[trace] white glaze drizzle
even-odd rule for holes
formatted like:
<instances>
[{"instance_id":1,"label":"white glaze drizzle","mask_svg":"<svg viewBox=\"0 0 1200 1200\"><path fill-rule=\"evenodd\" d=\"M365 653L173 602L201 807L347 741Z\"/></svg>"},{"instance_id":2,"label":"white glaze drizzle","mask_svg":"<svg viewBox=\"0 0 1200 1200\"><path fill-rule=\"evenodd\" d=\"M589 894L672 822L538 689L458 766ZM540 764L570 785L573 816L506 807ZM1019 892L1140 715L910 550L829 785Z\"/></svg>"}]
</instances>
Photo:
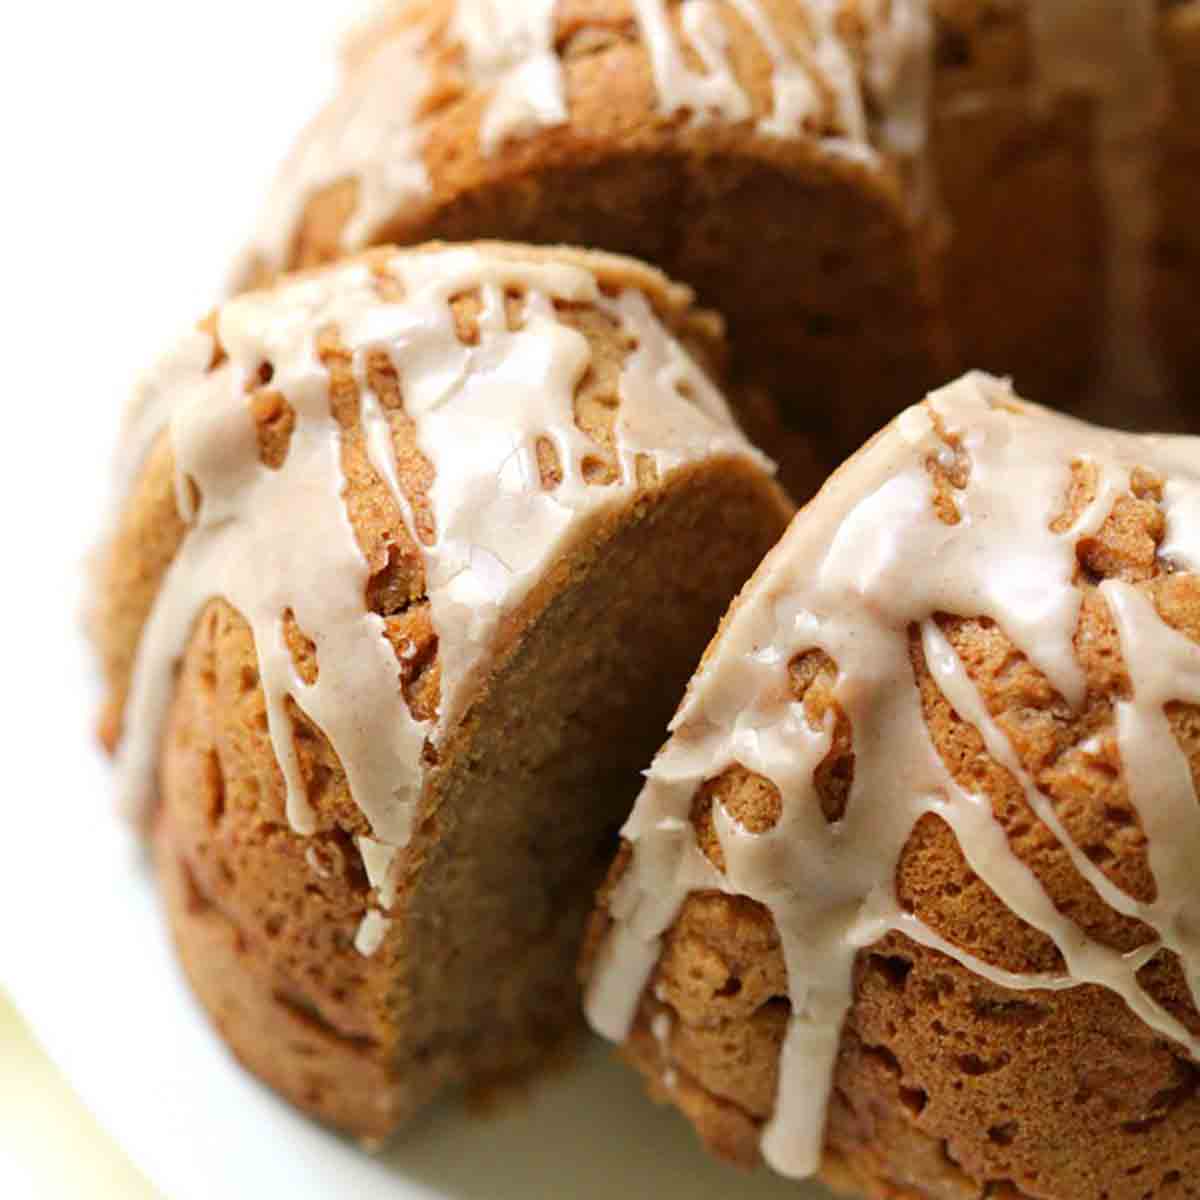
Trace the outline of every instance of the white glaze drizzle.
<instances>
[{"instance_id":1,"label":"white glaze drizzle","mask_svg":"<svg viewBox=\"0 0 1200 1200\"><path fill-rule=\"evenodd\" d=\"M343 250L368 245L374 232L406 204L420 203L429 192L429 180L423 158L425 128L420 109L429 92L429 76L423 52L429 31L417 27L395 31L353 70L344 73L337 96L304 133L273 185L253 240L253 255L274 271L282 270L288 262L290 248L309 200L321 190L348 179L357 183L357 198L341 235Z\"/></svg>"},{"instance_id":2,"label":"white glaze drizzle","mask_svg":"<svg viewBox=\"0 0 1200 1200\"><path fill-rule=\"evenodd\" d=\"M1161 551L1163 558L1180 568L1192 571L1200 571L1200 496L1190 489L1168 480L1165 490L1165 506L1168 517L1168 525Z\"/></svg>"},{"instance_id":3,"label":"white glaze drizzle","mask_svg":"<svg viewBox=\"0 0 1200 1200\"><path fill-rule=\"evenodd\" d=\"M933 74L933 24L928 0L859 0L868 32L864 84L880 115L878 136L882 145L896 155L918 160L927 146Z\"/></svg>"},{"instance_id":4,"label":"white glaze drizzle","mask_svg":"<svg viewBox=\"0 0 1200 1200\"><path fill-rule=\"evenodd\" d=\"M1148 601L1132 587L1104 583L1133 685L1133 698L1121 706L1115 734L1131 796L1148 839L1158 895L1148 904L1123 893L1080 851L993 718L934 617L941 612L991 618L1073 705L1082 702L1086 685L1072 649L1082 596L1073 580L1076 542L1098 530L1137 465L1162 470L1171 480L1166 500L1168 539L1195 542L1194 516L1200 492L1200 440L1133 437L1109 433L1019 402L1001 381L973 374L910 409L830 480L748 585L694 679L624 832L634 854L610 901L614 923L600 951L586 1000L595 1029L616 1041L626 1038L680 906L691 891L711 889L749 896L769 908L781 938L793 1011L782 1052L776 1109L761 1138L764 1158L781 1173L804 1177L819 1167L832 1074L858 952L894 929L941 952L1001 988L1059 990L1093 982L1115 991L1146 1024L1200 1060L1200 1041L1140 988L1136 972L1164 947L1178 953L1195 994L1200 980L1200 891L1193 879L1200 850L1200 813L1188 766L1162 711L1170 700L1200 700L1200 648L1165 627ZM1157 939L1127 956L1098 943L1059 911L1035 875L1014 853L988 799L959 787L931 742L909 660L908 629L918 625L928 669L950 705L981 733L990 756L1007 768L1033 808L1106 903L1152 927ZM901 910L895 894L895 867L917 821L931 812L949 824L971 868L1013 913L1054 941L1066 967L1061 975L1015 973L990 965ZM855 775L845 815L831 826L822 815L813 775L831 746L832 723L815 729L789 691L788 666L795 654L822 649L837 666L834 696L854 729ZM700 851L689 815L697 788L736 763L771 780L782 796L782 815L770 831L753 835L717 804L712 817L726 863L723 873ZM954 494L961 520L946 525L933 510L927 462L948 453L937 425L959 438L971 465L968 486ZM1095 499L1065 532L1053 531L1076 459L1091 462L1099 474Z\"/></svg>"},{"instance_id":5,"label":"white glaze drizzle","mask_svg":"<svg viewBox=\"0 0 1200 1200\"><path fill-rule=\"evenodd\" d=\"M1117 705L1117 727L1128 788L1146 835L1149 860L1158 889L1158 898L1136 914L1156 928L1163 944L1178 953L1195 1003L1200 1007L1200 888L1197 884L1197 865L1200 861L1200 822L1189 759L1176 739L1165 710L1172 701L1200 705L1200 647L1164 623L1147 597L1129 585L1108 579L1101 586L1116 624L1133 688L1133 699Z\"/></svg>"},{"instance_id":6,"label":"white glaze drizzle","mask_svg":"<svg viewBox=\"0 0 1200 1200\"><path fill-rule=\"evenodd\" d=\"M464 47L469 72L476 84L492 88L492 95L478 131L483 154L492 155L507 139L527 136L543 128L563 124L568 118L562 67L554 46L557 0L457 0L450 32Z\"/></svg>"},{"instance_id":7,"label":"white glaze drizzle","mask_svg":"<svg viewBox=\"0 0 1200 1200\"><path fill-rule=\"evenodd\" d=\"M199 352L166 358L162 386L172 393L170 429L177 469L177 504L191 527L164 581L139 643L119 760L127 806L137 815L148 806L177 664L204 604L223 596L253 629L272 743L286 783L288 820L300 834L316 829L295 751L289 698L326 734L346 771L351 793L370 823L372 838L359 842L378 901L359 930L359 949L370 954L386 936L395 850L406 845L423 781L422 750L427 738L439 741L457 720L505 616L517 608L548 567L637 491L637 459L646 454L663 477L678 466L724 454L764 461L739 433L717 391L636 291L602 294L592 268L625 268L622 260L527 258L487 246L396 253L385 266L404 298L385 303L370 265L353 263L230 302L218 314L218 338L229 359L210 372L213 339ZM393 362L417 443L436 472L427 497L436 535L422 547L431 615L439 641L442 698L435 723L414 720L401 693L398 664L381 619L364 606L369 571L345 511L341 435L329 405L329 375L316 354L316 336L333 326L353 358L368 454L419 543L408 499L398 481L388 419L366 382L366 356L381 349ZM556 318L554 301L592 304L608 312L637 347L624 364L614 439L621 480L606 487L585 483L582 463L598 447L575 425L574 392L591 359L586 338ZM278 470L262 465L247 394L263 362L296 416L288 454ZM315 646L318 676L311 686L298 676L282 632L287 610ZM449 301L472 291L482 297L478 342L466 346L457 334ZM542 487L536 454L539 438L556 449L563 480L550 491ZM525 293L520 328L510 330L504 300L507 291ZM194 506L189 479L202 497Z\"/></svg>"},{"instance_id":8,"label":"white glaze drizzle","mask_svg":"<svg viewBox=\"0 0 1200 1200\"><path fill-rule=\"evenodd\" d=\"M807 122L822 118L830 94L839 136L858 145L868 141L857 77L845 45L832 31L836 5L816 0L803 6L811 24L812 41L807 62L801 62L791 53L757 0L683 0L678 9L681 29L703 64L701 72L688 66L665 0L633 0L635 14L652 63L662 111L671 115L685 109L697 123L717 118L735 124L754 116L753 106L728 56L728 31L725 14L733 10L749 25L773 63L774 112L758 121L759 132L772 137L799 137Z\"/></svg>"},{"instance_id":9,"label":"white glaze drizzle","mask_svg":"<svg viewBox=\"0 0 1200 1200\"><path fill-rule=\"evenodd\" d=\"M314 846L310 845L305 851L305 860L310 869L320 878L327 879L332 877L333 872L329 864L321 855Z\"/></svg>"},{"instance_id":10,"label":"white glaze drizzle","mask_svg":"<svg viewBox=\"0 0 1200 1200\"><path fill-rule=\"evenodd\" d=\"M1107 277L1104 388L1105 418L1119 423L1134 414L1145 423L1159 418L1164 388L1150 323L1151 249L1158 209L1154 172L1164 100L1164 78L1157 39L1159 7L1155 0L1037 0L1028 7L1042 98L1049 102L1071 93L1088 95L1095 100L1096 177L1107 235Z\"/></svg>"},{"instance_id":11,"label":"white glaze drizzle","mask_svg":"<svg viewBox=\"0 0 1200 1200\"><path fill-rule=\"evenodd\" d=\"M873 162L875 136L888 151L908 157L917 156L926 141L931 54L931 28L927 0L872 0L859 10L867 30L864 70L860 69L838 26L843 0L808 0L800 6L808 32L808 47L802 56L790 49L759 0L685 0L678 8L681 29L703 64L702 72L689 67L674 29L666 0L633 0L635 13L653 65L661 109L668 114L688 110L694 121L742 122L753 116L753 107L728 57L728 31L724 14L735 12L754 34L772 62L773 111L757 120L757 129L764 136L789 139L800 137L814 124L832 123L833 131L822 138L829 151ZM870 129L864 102L869 92L882 116L877 130Z\"/></svg>"},{"instance_id":12,"label":"white glaze drizzle","mask_svg":"<svg viewBox=\"0 0 1200 1200\"><path fill-rule=\"evenodd\" d=\"M657 1044L659 1056L663 1066L660 1078L663 1085L669 1089L673 1089L678 1081L677 1071L674 1065L671 1044L674 1020L669 1009L662 1009L654 1015L651 1021L651 1032Z\"/></svg>"},{"instance_id":13,"label":"white glaze drizzle","mask_svg":"<svg viewBox=\"0 0 1200 1200\"><path fill-rule=\"evenodd\" d=\"M375 890L377 907L369 909L362 919L355 941L356 949L365 957L372 956L383 942L391 927L391 920L388 913L394 903L398 882L394 870L397 861L398 847L360 837L357 843L370 886Z\"/></svg>"},{"instance_id":14,"label":"white glaze drizzle","mask_svg":"<svg viewBox=\"0 0 1200 1200\"><path fill-rule=\"evenodd\" d=\"M715 115L728 122L742 122L753 114L752 105L727 58L728 34L723 21L719 0L686 0L679 6L680 22L705 69L697 72L687 65L670 18L665 0L632 0L643 41L650 56L662 111L670 115L686 108L698 122L708 121ZM810 95L806 107L806 114L816 107L817 97L809 84Z\"/></svg>"},{"instance_id":15,"label":"white glaze drizzle","mask_svg":"<svg viewBox=\"0 0 1200 1200\"><path fill-rule=\"evenodd\" d=\"M180 338L154 369L140 378L125 409L124 419L114 458L114 477L123 484L135 478L155 442L165 429L176 401L177 390L207 368L211 360L213 345L211 337L197 329Z\"/></svg>"}]
</instances>

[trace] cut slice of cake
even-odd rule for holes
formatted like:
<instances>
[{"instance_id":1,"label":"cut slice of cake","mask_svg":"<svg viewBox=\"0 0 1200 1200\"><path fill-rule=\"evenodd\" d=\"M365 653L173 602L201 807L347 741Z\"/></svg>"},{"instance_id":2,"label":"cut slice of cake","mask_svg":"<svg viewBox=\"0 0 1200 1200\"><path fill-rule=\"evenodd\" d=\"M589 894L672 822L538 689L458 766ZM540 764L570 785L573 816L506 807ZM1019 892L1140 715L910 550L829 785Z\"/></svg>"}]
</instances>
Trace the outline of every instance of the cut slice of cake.
<instances>
[{"instance_id":1,"label":"cut slice of cake","mask_svg":"<svg viewBox=\"0 0 1200 1200\"><path fill-rule=\"evenodd\" d=\"M378 1140L449 1083L479 1084L536 1068L580 1022L574 967L585 918L645 765L721 612L787 523L792 508L730 416L717 385L721 324L656 271L614 256L480 244L377 252L229 301L160 363L139 394L126 432L122 509L96 581L95 629L112 697L105 720L129 809L152 829L163 892L180 957L196 993L238 1058L297 1105L354 1134Z\"/></svg>"},{"instance_id":2,"label":"cut slice of cake","mask_svg":"<svg viewBox=\"0 0 1200 1200\"><path fill-rule=\"evenodd\" d=\"M872 1198L1038 1197L1044 1200L1186 1196L1200 1171L1200 590L1200 439L1116 434L1020 401L1005 383L977 374L935 393L883 430L829 480L738 597L704 658L624 832L624 843L595 916L586 962L589 1019L642 1071L654 1096L679 1106L718 1155L799 1177L817 1174Z\"/></svg>"}]
</instances>

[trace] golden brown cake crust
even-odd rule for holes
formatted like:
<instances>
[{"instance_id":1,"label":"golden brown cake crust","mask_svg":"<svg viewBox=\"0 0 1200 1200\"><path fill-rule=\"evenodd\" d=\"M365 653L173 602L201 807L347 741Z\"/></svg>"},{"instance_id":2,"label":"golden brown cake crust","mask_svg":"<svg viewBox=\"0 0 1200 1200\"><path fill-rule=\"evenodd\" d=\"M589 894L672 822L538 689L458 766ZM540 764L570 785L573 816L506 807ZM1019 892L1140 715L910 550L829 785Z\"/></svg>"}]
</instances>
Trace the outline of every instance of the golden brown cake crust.
<instances>
[{"instance_id":1,"label":"golden brown cake crust","mask_svg":"<svg viewBox=\"0 0 1200 1200\"><path fill-rule=\"evenodd\" d=\"M367 1038L348 1036L320 1019L304 1001L293 994L286 979L278 976L236 925L221 912L198 887L176 847L168 823L159 820L153 845L161 897L186 979L225 1043L247 1069L308 1113L329 1124L352 1130L364 1139L384 1138L401 1119L391 1069L379 1045Z\"/></svg>"},{"instance_id":2,"label":"golden brown cake crust","mask_svg":"<svg viewBox=\"0 0 1200 1200\"><path fill-rule=\"evenodd\" d=\"M298 1106L361 1137L379 1140L444 1086L529 1072L554 1053L579 1022L573 965L593 886L603 874L612 839L691 667L730 598L785 527L792 509L779 488L751 458L716 455L658 476L647 458L628 504L605 510L505 619L465 718L438 747L427 745L429 776L399 874L390 930L374 954L364 957L354 943L365 913L378 903L354 838L373 834L329 740L290 699L300 771L317 827L311 838L292 831L285 809L286 789L270 736L254 638L243 615L216 596L197 619L178 672L159 768L159 803L154 815L158 870L180 958L199 998L239 1059ZM424 559L364 450L357 381L336 328L318 339L341 439L346 513L371 572L366 597L397 653L397 679L412 712L423 719L436 713L440 679L439 645L425 593ZM106 731L117 735L139 636L186 529L176 514L171 446L162 439L131 489L100 576L99 636L111 688ZM575 393L575 422L596 444L590 471L599 488L615 476L614 438L621 366L631 349L618 324L592 304L560 304L557 317L587 339L592 360ZM587 266L605 289L640 288L678 337L715 370L723 355L719 322L691 307L689 294L636 263L574 252L488 249L488 253ZM367 380L390 419L397 469L411 493L418 532L437 465L420 452L393 371L382 357L369 363ZM287 407L264 370L249 398L264 464L283 461L292 429ZM296 671L310 685L320 670L312 641L292 618L283 627ZM474 337L479 298L469 290L452 301L459 338ZM381 273L388 256L381 250L362 259Z\"/></svg>"},{"instance_id":3,"label":"golden brown cake crust","mask_svg":"<svg viewBox=\"0 0 1200 1200\"><path fill-rule=\"evenodd\" d=\"M893 932L857 958L854 1005L844 1030L828 1118L825 1175L837 1187L868 1196L965 1200L987 1197L1134 1200L1195 1196L1200 1173L1200 1069L1176 1046L1149 1030L1114 993L1091 985L1060 991L1009 991L935 951ZM1074 647L1088 680L1086 702L1073 711L992 622L943 616L937 621L1003 732L1077 844L1111 881L1139 900L1156 895L1143 832L1121 774L1114 735L1115 705L1131 691L1111 615L1097 588L1105 579L1122 579L1147 595L1166 624L1200 642L1200 579L1171 569L1157 554L1164 532L1162 477L1139 471L1097 535L1079 542L1078 580L1085 596ZM702 891L689 897L670 931L623 1053L644 1073L653 1094L680 1107L715 1153L750 1167L759 1161L759 1137L775 1106L779 1055L789 1011L787 976L776 930L766 909L742 897ZM977 729L960 718L936 687L916 638L909 653L931 739L957 782L987 796L1015 854L1034 871L1057 907L1100 944L1128 952L1155 939L1150 929L1108 908L1034 813L1013 776L987 754ZM1062 971L1055 945L1017 918L971 871L950 828L932 813L917 824L900 859L895 883L900 906L979 959L1016 972ZM747 829L770 827L779 799L768 782L735 767L697 793L692 814L702 849L715 861L720 852L710 816L715 798ZM1138 974L1144 989L1195 1034L1200 1023L1176 957L1164 950ZM816 729L831 708L831 677L819 661L793 664L793 689ZM1200 778L1200 711L1180 703L1167 709L1172 728ZM584 971L608 926L607 898L628 862L624 854L615 863L590 932ZM822 801L836 806L838 765L852 750L836 726ZM1076 467L1063 525L1084 508L1094 488L1086 467Z\"/></svg>"}]
</instances>

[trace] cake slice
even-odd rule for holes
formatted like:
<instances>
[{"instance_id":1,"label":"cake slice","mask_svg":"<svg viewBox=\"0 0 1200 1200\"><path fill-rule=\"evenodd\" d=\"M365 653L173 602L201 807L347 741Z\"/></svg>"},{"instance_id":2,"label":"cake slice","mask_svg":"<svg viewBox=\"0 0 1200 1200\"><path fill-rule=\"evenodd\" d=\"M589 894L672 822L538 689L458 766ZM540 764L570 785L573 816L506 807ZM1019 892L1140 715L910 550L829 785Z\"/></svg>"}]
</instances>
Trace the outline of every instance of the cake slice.
<instances>
[{"instance_id":1,"label":"cake slice","mask_svg":"<svg viewBox=\"0 0 1200 1200\"><path fill-rule=\"evenodd\" d=\"M642 1072L653 1095L681 1108L716 1154L878 1198L1023 1197L1051 1200L1192 1196L1200 1170L1200 575L1200 439L1116 434L1023 402L992 376L972 375L936 393L889 425L829 480L739 595L705 656L624 831L624 844L601 897L585 959L589 1018Z\"/></svg>"},{"instance_id":2,"label":"cake slice","mask_svg":"<svg viewBox=\"0 0 1200 1200\"><path fill-rule=\"evenodd\" d=\"M657 272L625 259L578 252L482 244L380 251L231 300L174 348L140 389L124 438L121 511L96 579L95 630L111 695L104 722L129 812L151 830L166 908L184 970L225 1041L251 1070L306 1111L357 1136L379 1140L448 1084L480 1085L537 1068L580 1023L574 968L585 918L639 779L693 665L732 596L785 526L792 508L732 419L719 389L720 323Z\"/></svg>"}]
</instances>

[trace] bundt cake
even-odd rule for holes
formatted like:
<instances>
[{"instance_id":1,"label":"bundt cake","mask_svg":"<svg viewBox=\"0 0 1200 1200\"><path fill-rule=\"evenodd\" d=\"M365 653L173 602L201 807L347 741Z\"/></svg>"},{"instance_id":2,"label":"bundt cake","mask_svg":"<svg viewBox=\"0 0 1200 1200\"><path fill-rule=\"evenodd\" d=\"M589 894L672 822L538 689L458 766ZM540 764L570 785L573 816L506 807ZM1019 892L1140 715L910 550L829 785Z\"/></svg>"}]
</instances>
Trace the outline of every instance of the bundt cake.
<instances>
[{"instance_id":1,"label":"bundt cake","mask_svg":"<svg viewBox=\"0 0 1200 1200\"><path fill-rule=\"evenodd\" d=\"M101 734L116 756L126 809L147 831L178 955L199 999L238 1058L298 1107L370 1143L384 1138L446 1086L482 1087L544 1066L587 1015L720 1156L884 1200L1166 1200L1200 1193L1200 444L1169 431L1200 428L1195 300L1200 288L1200 0L389 0L344 44L338 93L292 150L226 303L176 344L139 388L124 431L119 512L95 573L93 631L109 688ZM994 376L974 372L897 416L831 477L772 552L794 512L760 445L796 498L813 494L833 463L936 382L969 365L1012 374L1021 394L1134 433L1118 433L1026 402ZM691 674L669 741L641 780Z\"/></svg>"},{"instance_id":2,"label":"bundt cake","mask_svg":"<svg viewBox=\"0 0 1200 1200\"><path fill-rule=\"evenodd\" d=\"M1195 395L1191 303L1200 275L1193 193L1199 174L1194 65L1200 52L1200 5L1154 0L495 0L396 0L349 42L340 94L300 140L263 214L247 278L324 261L373 243L484 236L598 246L652 260L729 317L738 366L769 386L775 407L745 414L751 432L790 469L789 430L823 438L831 464L954 368L983 367L1012 375L1025 394L1071 404L1094 419L1145 428L1185 429L1192 415L1168 390L1170 371Z\"/></svg>"},{"instance_id":3,"label":"bundt cake","mask_svg":"<svg viewBox=\"0 0 1200 1200\"><path fill-rule=\"evenodd\" d=\"M104 724L129 809L149 827L178 954L200 1000L240 1060L300 1107L363 1138L380 1139L446 1084L481 1085L538 1066L580 1021L574 970L584 923L644 767L722 610L787 524L792 508L735 424L714 381L722 354L720 324L657 272L625 259L581 252L476 244L371 253L230 301L175 347L140 388L126 429L121 510L96 580L95 630L111 697Z\"/></svg>"},{"instance_id":4,"label":"bundt cake","mask_svg":"<svg viewBox=\"0 0 1200 1200\"><path fill-rule=\"evenodd\" d=\"M906 411L831 477L738 597L705 655L627 825L584 950L588 1018L642 1071L654 1096L679 1106L717 1154L882 1199L1154 1200L1200 1196L1200 439L1116 434L1017 400L1007 383L975 373Z\"/></svg>"}]
</instances>

